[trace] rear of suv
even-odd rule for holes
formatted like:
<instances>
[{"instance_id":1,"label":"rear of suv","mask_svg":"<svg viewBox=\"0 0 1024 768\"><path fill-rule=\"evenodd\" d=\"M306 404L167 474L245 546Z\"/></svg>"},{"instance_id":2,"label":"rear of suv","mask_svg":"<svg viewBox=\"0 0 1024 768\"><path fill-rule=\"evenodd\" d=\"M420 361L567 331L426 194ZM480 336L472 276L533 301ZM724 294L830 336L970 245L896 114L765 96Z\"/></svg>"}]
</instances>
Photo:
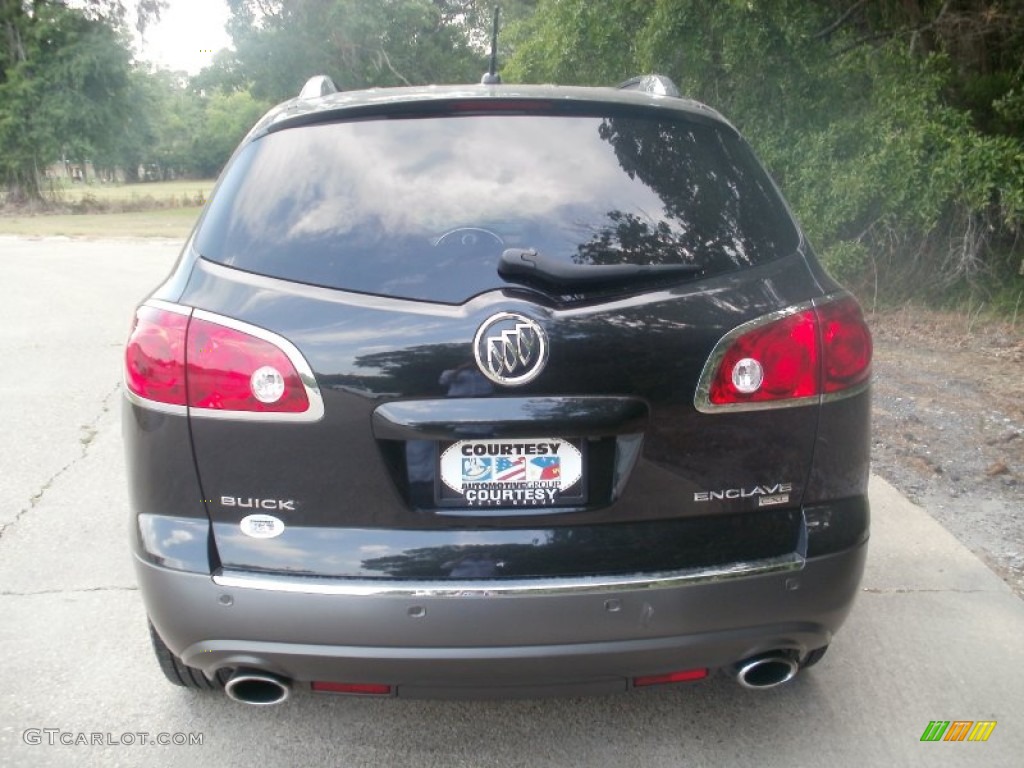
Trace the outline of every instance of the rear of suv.
<instances>
[{"instance_id":1,"label":"rear of suv","mask_svg":"<svg viewBox=\"0 0 1024 768\"><path fill-rule=\"evenodd\" d=\"M437 697L598 693L701 678L725 668L750 688L780 684L819 659L851 607L863 569L868 531L870 336L856 301L823 272L782 198L734 127L709 107L675 96L666 80L651 76L619 89L492 85L409 88L337 93L322 79L266 116L236 150L170 277L139 306L126 351L124 426L137 572L158 660L170 681L258 704L282 702L296 685L322 692Z\"/></svg>"}]
</instances>

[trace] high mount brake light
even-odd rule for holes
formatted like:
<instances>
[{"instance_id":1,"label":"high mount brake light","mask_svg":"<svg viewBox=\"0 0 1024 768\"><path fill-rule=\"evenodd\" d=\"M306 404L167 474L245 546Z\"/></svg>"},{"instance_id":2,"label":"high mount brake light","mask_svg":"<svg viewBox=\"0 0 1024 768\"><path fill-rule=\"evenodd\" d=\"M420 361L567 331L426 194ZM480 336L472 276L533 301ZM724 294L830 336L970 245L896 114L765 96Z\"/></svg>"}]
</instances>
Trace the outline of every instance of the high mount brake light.
<instances>
[{"instance_id":1,"label":"high mount brake light","mask_svg":"<svg viewBox=\"0 0 1024 768\"><path fill-rule=\"evenodd\" d=\"M509 112L536 113L552 111L554 105L550 101L522 99L468 99L450 102L446 107L450 112L461 113L505 113Z\"/></svg>"},{"instance_id":2,"label":"high mount brake light","mask_svg":"<svg viewBox=\"0 0 1024 768\"><path fill-rule=\"evenodd\" d=\"M701 377L695 404L698 410L706 412L786 407L820 402L823 396L830 399L855 394L869 381L872 351L871 336L858 304L852 297L847 296L815 305L805 305L747 323L728 334L718 343Z\"/></svg>"},{"instance_id":3,"label":"high mount brake light","mask_svg":"<svg viewBox=\"0 0 1024 768\"><path fill-rule=\"evenodd\" d=\"M295 347L277 334L235 320L162 302L140 306L126 350L125 379L129 397L139 404L160 410L184 413L186 404L192 416L233 419L316 420L323 414L322 402L309 366Z\"/></svg>"}]
</instances>

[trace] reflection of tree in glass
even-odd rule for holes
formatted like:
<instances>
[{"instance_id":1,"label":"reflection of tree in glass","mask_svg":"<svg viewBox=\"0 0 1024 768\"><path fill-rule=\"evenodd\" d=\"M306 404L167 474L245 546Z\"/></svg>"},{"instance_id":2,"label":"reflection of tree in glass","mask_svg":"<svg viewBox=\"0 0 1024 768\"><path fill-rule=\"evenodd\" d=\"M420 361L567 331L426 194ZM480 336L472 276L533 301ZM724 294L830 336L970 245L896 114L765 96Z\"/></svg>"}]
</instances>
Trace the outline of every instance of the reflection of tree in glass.
<instances>
[{"instance_id":1,"label":"reflection of tree in glass","mask_svg":"<svg viewBox=\"0 0 1024 768\"><path fill-rule=\"evenodd\" d=\"M620 165L630 178L643 184L656 193L663 205L663 218L656 219L617 209L606 213L610 223L597 231L588 242L579 245L572 260L581 264L643 263L647 264L700 263L711 273L754 264L789 252L797 245L795 230L773 187L740 139L712 126L644 119L614 117L603 120L598 130L601 138L611 144Z\"/></svg>"},{"instance_id":2,"label":"reflection of tree in glass","mask_svg":"<svg viewBox=\"0 0 1024 768\"><path fill-rule=\"evenodd\" d=\"M672 230L666 221L662 220L652 225L635 214L614 210L606 213L613 225L602 227L589 242L579 245L573 259L575 263L600 265L615 264L663 264L694 263L696 254L687 250L681 239Z\"/></svg>"}]
</instances>

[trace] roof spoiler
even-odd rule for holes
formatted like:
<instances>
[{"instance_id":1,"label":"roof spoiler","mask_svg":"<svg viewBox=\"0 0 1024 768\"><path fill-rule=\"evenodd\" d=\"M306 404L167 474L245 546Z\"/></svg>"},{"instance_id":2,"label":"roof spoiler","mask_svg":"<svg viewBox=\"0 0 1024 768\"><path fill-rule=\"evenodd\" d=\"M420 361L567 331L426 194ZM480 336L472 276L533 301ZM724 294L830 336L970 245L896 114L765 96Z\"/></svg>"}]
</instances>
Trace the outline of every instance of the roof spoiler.
<instances>
[{"instance_id":1,"label":"roof spoiler","mask_svg":"<svg viewBox=\"0 0 1024 768\"><path fill-rule=\"evenodd\" d=\"M676 85L669 77L658 74L647 74L633 77L619 84L616 89L639 91L654 95L680 98L680 93Z\"/></svg>"},{"instance_id":2,"label":"roof spoiler","mask_svg":"<svg viewBox=\"0 0 1024 768\"><path fill-rule=\"evenodd\" d=\"M298 96L299 99L311 99L323 97L338 91L337 87L331 78L325 75L317 75L308 79L302 88Z\"/></svg>"}]
</instances>

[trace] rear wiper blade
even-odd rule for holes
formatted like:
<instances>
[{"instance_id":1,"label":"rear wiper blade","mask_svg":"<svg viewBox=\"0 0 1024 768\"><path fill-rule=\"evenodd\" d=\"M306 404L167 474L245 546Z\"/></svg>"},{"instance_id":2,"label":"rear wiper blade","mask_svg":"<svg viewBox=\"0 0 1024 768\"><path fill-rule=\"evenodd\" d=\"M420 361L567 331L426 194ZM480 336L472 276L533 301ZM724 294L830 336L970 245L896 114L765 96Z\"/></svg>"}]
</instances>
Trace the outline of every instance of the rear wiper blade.
<instances>
[{"instance_id":1,"label":"rear wiper blade","mask_svg":"<svg viewBox=\"0 0 1024 768\"><path fill-rule=\"evenodd\" d=\"M558 286L574 287L628 281L642 281L668 277L697 274L704 270L702 265L690 263L645 265L631 264L600 265L567 263L543 256L533 249L510 248L503 252L498 265L498 274L505 279L529 278Z\"/></svg>"}]
</instances>

